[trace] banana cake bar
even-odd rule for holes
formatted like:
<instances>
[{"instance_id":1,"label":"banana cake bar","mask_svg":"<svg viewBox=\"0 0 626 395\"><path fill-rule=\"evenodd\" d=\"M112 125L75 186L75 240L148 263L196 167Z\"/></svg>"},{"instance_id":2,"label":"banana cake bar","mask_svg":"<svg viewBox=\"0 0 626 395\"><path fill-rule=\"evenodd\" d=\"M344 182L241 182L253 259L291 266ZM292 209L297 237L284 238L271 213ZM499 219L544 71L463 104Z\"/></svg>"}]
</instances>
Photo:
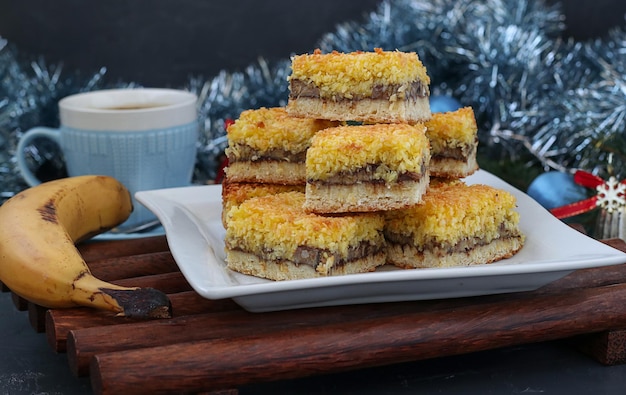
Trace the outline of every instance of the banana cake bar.
<instances>
[{"instance_id":1,"label":"banana cake bar","mask_svg":"<svg viewBox=\"0 0 626 395\"><path fill-rule=\"evenodd\" d=\"M288 280L366 272L373 271L377 267L385 264L385 243L383 233L384 219L382 214L370 213L336 216L322 216L305 212L303 208L305 197L301 192L286 192L273 195L251 198L228 211L225 241L226 260L228 268L238 272L274 280Z\"/></svg>"},{"instance_id":2,"label":"banana cake bar","mask_svg":"<svg viewBox=\"0 0 626 395\"><path fill-rule=\"evenodd\" d=\"M404 268L419 268L461 266L489 263L512 256L522 248L525 238L519 228L519 215L516 210L516 198L506 191L484 185L467 185L459 181L434 184L424 196L423 203L407 209L387 212L385 227L388 263Z\"/></svg>"},{"instance_id":3,"label":"banana cake bar","mask_svg":"<svg viewBox=\"0 0 626 395\"><path fill-rule=\"evenodd\" d=\"M377 124L373 125L352 125L330 128L320 132L314 136L306 156L306 197L305 210L318 213L331 213L381 211L402 208L420 203L421 199L429 184L429 172L430 148L423 124Z\"/></svg>"},{"instance_id":4,"label":"banana cake bar","mask_svg":"<svg viewBox=\"0 0 626 395\"><path fill-rule=\"evenodd\" d=\"M479 169L476 157L478 141L477 132L477 125L472 107L465 107L454 111L432 114L432 118L425 123L426 129L426 134L430 141L431 147L431 153L430 170L431 176L447 178L462 178L470 175Z\"/></svg>"},{"instance_id":5,"label":"banana cake bar","mask_svg":"<svg viewBox=\"0 0 626 395\"><path fill-rule=\"evenodd\" d=\"M300 55L292 57L292 72L289 78L290 93L288 98L287 111L294 116L345 121L356 121L374 123L404 123L424 121L430 119L429 89L430 79L425 68L415 52L385 51L378 48L373 52L363 52L341 53L334 51L324 55L317 49L313 54Z\"/></svg>"},{"instance_id":6,"label":"banana cake bar","mask_svg":"<svg viewBox=\"0 0 626 395\"><path fill-rule=\"evenodd\" d=\"M226 214L232 207L237 206L250 198L277 194L283 192L298 191L304 193L305 189L305 185L286 185L280 184L258 183L231 182L227 176L222 183L222 223L226 228Z\"/></svg>"},{"instance_id":7,"label":"banana cake bar","mask_svg":"<svg viewBox=\"0 0 626 395\"><path fill-rule=\"evenodd\" d=\"M338 125L338 123L324 120L306 119L289 116L284 108L280 107L262 108L243 111L235 122L229 126L227 132L228 146L225 151L228 161L228 165L225 171L228 178L234 182L256 182L293 185L298 184L305 185L305 168L304 164L306 151L314 134L325 128Z\"/></svg>"}]
</instances>

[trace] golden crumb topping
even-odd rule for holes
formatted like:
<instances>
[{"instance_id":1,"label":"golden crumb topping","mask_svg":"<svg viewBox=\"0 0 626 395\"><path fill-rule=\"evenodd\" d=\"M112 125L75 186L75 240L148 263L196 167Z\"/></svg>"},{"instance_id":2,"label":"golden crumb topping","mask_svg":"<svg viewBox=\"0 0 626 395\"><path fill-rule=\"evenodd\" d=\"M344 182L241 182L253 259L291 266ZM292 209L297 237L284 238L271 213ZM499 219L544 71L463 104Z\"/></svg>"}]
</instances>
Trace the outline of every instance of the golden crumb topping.
<instances>
[{"instance_id":1,"label":"golden crumb topping","mask_svg":"<svg viewBox=\"0 0 626 395\"><path fill-rule=\"evenodd\" d=\"M354 247L365 241L377 245L385 241L382 233L384 222L383 214L375 213L358 214L343 216L323 216L304 212L303 206L305 199L304 193L296 192L287 192L249 199L229 210L227 214L228 225L226 229L225 244L232 249L237 248L260 255L268 255L272 259L292 259L298 247L308 247L324 249L346 256L350 247Z\"/></svg>"},{"instance_id":2,"label":"golden crumb topping","mask_svg":"<svg viewBox=\"0 0 626 395\"><path fill-rule=\"evenodd\" d=\"M244 145L261 152L272 150L282 150L295 153L304 151L309 147L312 136L320 130L340 124L338 122L294 117L288 115L284 107L262 108L243 111L235 122L228 127L227 136L229 143L229 150L237 149L237 145ZM236 157L236 152L228 152Z\"/></svg>"},{"instance_id":3,"label":"golden crumb topping","mask_svg":"<svg viewBox=\"0 0 626 395\"><path fill-rule=\"evenodd\" d=\"M311 83L320 90L320 97L331 97L338 94L341 96L350 98L350 94L369 97L376 86L398 85L408 89L411 83L419 81L426 85L430 85L430 79L425 68L415 52L386 51L376 48L374 52L363 52L341 53L334 51L324 55L318 49L312 54L299 55L292 57L292 73L289 78Z\"/></svg>"},{"instance_id":4,"label":"golden crumb topping","mask_svg":"<svg viewBox=\"0 0 626 395\"><path fill-rule=\"evenodd\" d=\"M278 194L283 192L298 191L303 193L305 189L305 185L286 185L262 183L253 183L231 182L225 181L222 185L222 195L223 211L226 212L232 207L238 205L251 198L256 197Z\"/></svg>"},{"instance_id":5,"label":"golden crumb topping","mask_svg":"<svg viewBox=\"0 0 626 395\"><path fill-rule=\"evenodd\" d=\"M428 163L430 159L429 142L425 135L425 127L420 124L415 125L401 124L377 124L373 125L353 125L330 128L320 132L314 137L306 156L306 171L307 179L323 181L342 173L358 171L369 165L377 166L377 172L372 178L393 182L403 173L414 173L421 174L424 163Z\"/></svg>"},{"instance_id":6,"label":"golden crumb topping","mask_svg":"<svg viewBox=\"0 0 626 395\"><path fill-rule=\"evenodd\" d=\"M431 119L425 123L426 129L426 136L430 139L433 152L440 152L447 148L457 148L474 144L477 137L477 125L472 107L464 107L454 111L439 113L433 113Z\"/></svg>"},{"instance_id":7,"label":"golden crumb topping","mask_svg":"<svg viewBox=\"0 0 626 395\"><path fill-rule=\"evenodd\" d=\"M431 187L423 197L423 203L407 209L386 212L386 232L410 238L415 245L419 246L434 242L443 245L453 245L466 238L483 238L486 242L490 242L504 232L518 234L519 214L516 210L516 198L509 192L485 185L468 185L461 183L442 183Z\"/></svg>"}]
</instances>

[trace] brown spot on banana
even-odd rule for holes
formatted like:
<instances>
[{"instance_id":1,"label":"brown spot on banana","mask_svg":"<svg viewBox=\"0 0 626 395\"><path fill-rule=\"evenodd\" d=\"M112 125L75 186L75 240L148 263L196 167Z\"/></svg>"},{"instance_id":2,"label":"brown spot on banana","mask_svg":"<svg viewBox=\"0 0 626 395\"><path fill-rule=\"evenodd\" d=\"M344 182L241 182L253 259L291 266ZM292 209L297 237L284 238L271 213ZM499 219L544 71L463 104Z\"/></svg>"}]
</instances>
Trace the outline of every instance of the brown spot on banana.
<instances>
[{"instance_id":1,"label":"brown spot on banana","mask_svg":"<svg viewBox=\"0 0 626 395\"><path fill-rule=\"evenodd\" d=\"M89 271L85 270L83 271L82 271L75 277L73 282L72 283L72 288L76 289L76 283L82 278L91 274Z\"/></svg>"},{"instance_id":2,"label":"brown spot on banana","mask_svg":"<svg viewBox=\"0 0 626 395\"><path fill-rule=\"evenodd\" d=\"M54 200L50 199L52 200L47 201L43 206L37 209L40 214L41 218L45 221L53 223L58 225L58 219L56 211L56 206Z\"/></svg>"}]
</instances>

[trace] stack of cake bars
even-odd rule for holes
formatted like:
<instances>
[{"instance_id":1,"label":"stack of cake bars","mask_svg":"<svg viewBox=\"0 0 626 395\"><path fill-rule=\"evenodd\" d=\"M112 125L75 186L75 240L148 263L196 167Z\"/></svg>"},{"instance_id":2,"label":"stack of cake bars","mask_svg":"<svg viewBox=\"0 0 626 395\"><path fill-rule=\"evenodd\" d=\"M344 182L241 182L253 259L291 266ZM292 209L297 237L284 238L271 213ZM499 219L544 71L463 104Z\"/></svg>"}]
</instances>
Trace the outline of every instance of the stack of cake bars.
<instances>
[{"instance_id":1,"label":"stack of cake bars","mask_svg":"<svg viewBox=\"0 0 626 395\"><path fill-rule=\"evenodd\" d=\"M523 247L524 237L520 230L515 198L508 192L484 185L466 185L462 179L476 171L477 128L473 110L468 106L452 112L431 114L429 103L429 77L417 54L377 49L372 52L309 54L293 56L289 99L286 107L252 109L243 112L228 128L227 169L222 191L226 260L229 269L275 281L368 272L386 264L404 268L416 268L484 264L512 256Z\"/></svg>"}]
</instances>

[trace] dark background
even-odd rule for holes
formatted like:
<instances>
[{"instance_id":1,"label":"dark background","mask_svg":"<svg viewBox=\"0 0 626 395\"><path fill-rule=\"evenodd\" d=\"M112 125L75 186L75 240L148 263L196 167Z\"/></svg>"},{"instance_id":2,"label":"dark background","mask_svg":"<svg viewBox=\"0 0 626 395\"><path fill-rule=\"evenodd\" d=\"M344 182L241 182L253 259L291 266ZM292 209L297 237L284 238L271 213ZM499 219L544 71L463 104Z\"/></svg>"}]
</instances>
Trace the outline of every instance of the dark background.
<instances>
[{"instance_id":1,"label":"dark background","mask_svg":"<svg viewBox=\"0 0 626 395\"><path fill-rule=\"evenodd\" d=\"M21 56L28 58L41 57L48 64L62 63L65 70L78 70L89 75L105 65L109 82L133 82L147 86L165 86L178 87L185 84L191 76L211 78L221 70L233 72L244 68L261 56L268 60L285 59L293 53L303 53L312 50L324 33L334 31L337 24L348 21L362 21L366 13L376 9L380 0L318 0L314 1L268 0L264 1L246 0L213 1L203 0L118 0L96 1L74 0L0 0L0 36L16 46ZM565 35L580 40L601 37L612 27L625 26L626 0L567 0L561 2L568 28Z\"/></svg>"}]
</instances>

